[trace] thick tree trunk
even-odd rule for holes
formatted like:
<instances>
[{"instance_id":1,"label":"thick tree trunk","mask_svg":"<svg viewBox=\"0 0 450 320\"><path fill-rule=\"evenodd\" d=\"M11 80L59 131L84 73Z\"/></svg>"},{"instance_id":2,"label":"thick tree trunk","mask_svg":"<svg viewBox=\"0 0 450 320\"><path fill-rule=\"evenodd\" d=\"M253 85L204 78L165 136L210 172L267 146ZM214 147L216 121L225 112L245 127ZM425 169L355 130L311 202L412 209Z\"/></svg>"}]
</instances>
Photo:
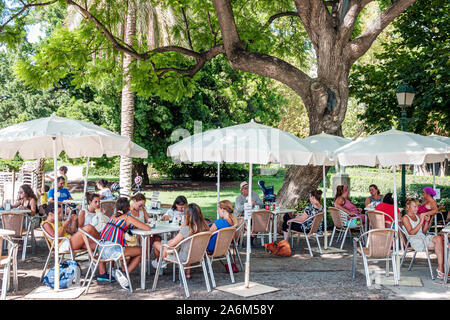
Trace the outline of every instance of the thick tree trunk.
<instances>
[{"instance_id":1,"label":"thick tree trunk","mask_svg":"<svg viewBox=\"0 0 450 320\"><path fill-rule=\"evenodd\" d=\"M146 185L150 183L149 178L147 171L148 167L148 164L140 163L135 163L133 166L132 174L133 178L137 176L141 176L143 179L142 185Z\"/></svg>"},{"instance_id":2,"label":"thick tree trunk","mask_svg":"<svg viewBox=\"0 0 450 320\"><path fill-rule=\"evenodd\" d=\"M333 76L325 75L329 78L319 76L319 79L327 79L327 84L319 81L314 82L311 86L311 96L304 99L308 113L309 119L310 135L320 134L322 132L342 136L342 132L341 125L344 120L346 108L348 100L348 71L342 67L342 63L334 66L329 64L329 60L327 60L327 68L323 68L328 73L334 70ZM316 189L323 179L323 170L322 166L292 166L287 170L283 185L277 194L277 200L283 206L296 206L299 200L309 200L309 192ZM331 79L335 81L332 82L328 81ZM327 173L329 168L325 168Z\"/></svg>"},{"instance_id":3,"label":"thick tree trunk","mask_svg":"<svg viewBox=\"0 0 450 320\"><path fill-rule=\"evenodd\" d=\"M123 65L123 79L122 94L121 117L121 135L127 136L133 139L134 121L134 95L131 89L131 75L129 74L130 66L133 60L131 56L127 54L124 54ZM131 158L122 156L120 162L120 184L123 189L121 191L126 194L129 194L131 189L132 161ZM133 1L129 1L129 4L126 23L125 40L127 44L131 45L136 35L136 9Z\"/></svg>"}]
</instances>

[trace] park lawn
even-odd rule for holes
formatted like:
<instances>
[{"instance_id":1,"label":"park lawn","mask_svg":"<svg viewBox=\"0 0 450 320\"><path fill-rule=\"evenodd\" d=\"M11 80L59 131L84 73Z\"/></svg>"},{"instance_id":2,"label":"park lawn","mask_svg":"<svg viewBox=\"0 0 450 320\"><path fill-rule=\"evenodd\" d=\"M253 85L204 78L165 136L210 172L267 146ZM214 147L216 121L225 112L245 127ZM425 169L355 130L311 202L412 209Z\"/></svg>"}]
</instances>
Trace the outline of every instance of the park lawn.
<instances>
[{"instance_id":1,"label":"park lawn","mask_svg":"<svg viewBox=\"0 0 450 320\"><path fill-rule=\"evenodd\" d=\"M383 194L393 191L393 174L391 170L387 169L379 169L356 167L357 168L348 167L345 172L349 174L351 181L351 197L360 198L368 196L368 186L373 183L377 185ZM203 191L191 190L183 191L160 191L160 202L165 203L172 204L175 198L180 195L184 195L188 200L189 203L197 203L202 209L204 216L212 220L216 219L216 212L217 194L215 190L207 190ZM416 190L412 190L414 185L418 191L424 184L433 186L433 178L430 176L415 176L409 172L406 176L407 194L415 196L421 196ZM253 176L252 188L262 197L262 192L257 183L258 180L264 180L266 186L274 185L275 194L279 191L283 184L284 176L283 171L275 176ZM236 197L240 192L238 182L235 187L221 189L220 200L230 200L233 204ZM436 183L438 188L450 189L450 177L436 177ZM332 190L330 189L333 173L329 172L327 175L327 199L331 199L332 195ZM400 190L401 176L398 171L397 178L398 193ZM73 194L74 199L82 199L82 194L80 193ZM150 198L153 191L144 191L145 195ZM113 181L110 177L106 177L109 181ZM322 184L318 187L322 190Z\"/></svg>"}]
</instances>

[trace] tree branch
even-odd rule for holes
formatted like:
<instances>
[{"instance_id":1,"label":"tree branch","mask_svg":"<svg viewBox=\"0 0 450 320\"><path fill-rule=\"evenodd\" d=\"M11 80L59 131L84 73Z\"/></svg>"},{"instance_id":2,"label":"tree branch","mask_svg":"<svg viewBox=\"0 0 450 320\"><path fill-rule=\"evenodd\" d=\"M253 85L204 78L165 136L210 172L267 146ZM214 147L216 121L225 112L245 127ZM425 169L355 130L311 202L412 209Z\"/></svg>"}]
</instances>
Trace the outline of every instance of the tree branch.
<instances>
[{"instance_id":1,"label":"tree branch","mask_svg":"<svg viewBox=\"0 0 450 320\"><path fill-rule=\"evenodd\" d=\"M57 2L57 0L53 0L55 1L51 1L43 3L29 3L27 4L22 1L19 1L24 5L21 10L12 16L7 20L4 24L0 25L0 32L2 32L5 27L13 20L17 18L21 15L28 9L34 7L38 7L50 5Z\"/></svg>"},{"instance_id":2,"label":"tree branch","mask_svg":"<svg viewBox=\"0 0 450 320\"><path fill-rule=\"evenodd\" d=\"M342 22L339 27L338 34L339 40L342 45L346 44L349 41L354 28L355 23L357 18L361 12L367 4L374 0L351 0L348 9L343 18Z\"/></svg>"},{"instance_id":3,"label":"tree branch","mask_svg":"<svg viewBox=\"0 0 450 320\"><path fill-rule=\"evenodd\" d=\"M323 39L330 39L330 37L336 33L334 26L333 20L323 0L294 0L298 13L301 19L302 19L303 25L311 40L314 45L316 50L318 49L320 41L326 41Z\"/></svg>"},{"instance_id":4,"label":"tree branch","mask_svg":"<svg viewBox=\"0 0 450 320\"><path fill-rule=\"evenodd\" d=\"M189 27L187 19L184 8L182 7L181 6L181 10L185 25L186 29L186 34L190 49L194 51L191 38L190 33Z\"/></svg>"},{"instance_id":5,"label":"tree branch","mask_svg":"<svg viewBox=\"0 0 450 320\"><path fill-rule=\"evenodd\" d=\"M394 2L374 20L362 34L347 44L347 49L351 58L353 62L365 53L370 47L380 33L396 18L417 0L398 0Z\"/></svg>"},{"instance_id":6,"label":"tree branch","mask_svg":"<svg viewBox=\"0 0 450 320\"><path fill-rule=\"evenodd\" d=\"M226 0L212 0L218 17L218 19L224 44L225 52L232 68L261 75L284 83L300 95L304 99L308 99L312 79L299 69L281 59L265 54L247 51L239 37L230 1Z\"/></svg>"},{"instance_id":7,"label":"tree branch","mask_svg":"<svg viewBox=\"0 0 450 320\"><path fill-rule=\"evenodd\" d=\"M266 26L271 24L274 20L281 17L290 16L299 17L299 16L298 12L292 11L288 11L290 12L282 12L274 15L269 18L266 24Z\"/></svg>"}]
</instances>

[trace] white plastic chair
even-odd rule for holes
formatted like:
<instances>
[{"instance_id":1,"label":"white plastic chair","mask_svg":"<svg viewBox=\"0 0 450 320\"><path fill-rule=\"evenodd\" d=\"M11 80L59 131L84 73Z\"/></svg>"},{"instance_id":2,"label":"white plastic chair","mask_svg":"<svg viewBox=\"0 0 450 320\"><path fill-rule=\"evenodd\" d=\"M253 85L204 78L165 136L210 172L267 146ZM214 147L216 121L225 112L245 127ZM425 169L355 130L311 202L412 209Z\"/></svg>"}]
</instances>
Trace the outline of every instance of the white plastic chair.
<instances>
[{"instance_id":1,"label":"white plastic chair","mask_svg":"<svg viewBox=\"0 0 450 320\"><path fill-rule=\"evenodd\" d=\"M90 258L90 262L89 267L84 279L83 286L87 286L83 294L87 294L88 291L93 278L97 270L99 262L109 263L109 271L110 283L111 281L111 266L112 262L118 263L120 268L120 261L122 261L124 265L125 270L129 285L130 292L132 293L133 291L129 274L126 261L126 257L124 253L124 248L119 244L104 244L82 229L78 229L82 234L83 239L87 248L88 253ZM116 246L120 247L121 251L121 258L117 260L109 259L101 259L102 252L108 247L114 247ZM89 243L89 239L93 241L96 245L95 249L93 252ZM91 275L87 284L86 283L88 276L90 271L92 271ZM100 245L101 249L99 250Z\"/></svg>"},{"instance_id":2,"label":"white plastic chair","mask_svg":"<svg viewBox=\"0 0 450 320\"><path fill-rule=\"evenodd\" d=\"M3 273L2 288L1 293L0 300L6 300L6 293L10 287L10 279L11 275L10 272L12 266L13 276L13 284L14 292L18 290L17 264L18 244L14 242L7 237L0 237L0 267L3 267ZM8 244L8 256L2 256L1 247L2 249L3 241L4 239Z\"/></svg>"}]
</instances>

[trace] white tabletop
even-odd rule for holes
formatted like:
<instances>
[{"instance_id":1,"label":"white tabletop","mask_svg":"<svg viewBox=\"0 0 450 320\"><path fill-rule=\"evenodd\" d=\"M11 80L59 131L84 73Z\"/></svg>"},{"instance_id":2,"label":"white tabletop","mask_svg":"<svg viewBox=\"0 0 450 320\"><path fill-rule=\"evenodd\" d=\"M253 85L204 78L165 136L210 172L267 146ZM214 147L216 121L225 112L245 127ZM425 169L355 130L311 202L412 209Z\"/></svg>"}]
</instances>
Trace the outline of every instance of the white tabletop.
<instances>
[{"instance_id":1,"label":"white tabletop","mask_svg":"<svg viewBox=\"0 0 450 320\"><path fill-rule=\"evenodd\" d=\"M19 213L24 214L29 213L32 211L28 209L11 209L9 210L0 210L0 213Z\"/></svg>"},{"instance_id":2,"label":"white tabletop","mask_svg":"<svg viewBox=\"0 0 450 320\"><path fill-rule=\"evenodd\" d=\"M165 233L170 232L175 232L180 230L180 226L178 224L165 222L156 222L156 227L152 228L151 230L133 229L131 231L133 234L138 235L149 235Z\"/></svg>"},{"instance_id":3,"label":"white tabletop","mask_svg":"<svg viewBox=\"0 0 450 320\"><path fill-rule=\"evenodd\" d=\"M81 204L82 202L82 200L73 200L75 199L69 200L70 199L62 201L62 203L67 204Z\"/></svg>"},{"instance_id":4,"label":"white tabletop","mask_svg":"<svg viewBox=\"0 0 450 320\"><path fill-rule=\"evenodd\" d=\"M8 236L13 235L16 233L12 230L6 229L0 229L0 236Z\"/></svg>"},{"instance_id":5,"label":"white tabletop","mask_svg":"<svg viewBox=\"0 0 450 320\"><path fill-rule=\"evenodd\" d=\"M155 215L161 215L165 214L168 210L167 208L161 208L159 209L146 209L147 211L147 213Z\"/></svg>"}]
</instances>

